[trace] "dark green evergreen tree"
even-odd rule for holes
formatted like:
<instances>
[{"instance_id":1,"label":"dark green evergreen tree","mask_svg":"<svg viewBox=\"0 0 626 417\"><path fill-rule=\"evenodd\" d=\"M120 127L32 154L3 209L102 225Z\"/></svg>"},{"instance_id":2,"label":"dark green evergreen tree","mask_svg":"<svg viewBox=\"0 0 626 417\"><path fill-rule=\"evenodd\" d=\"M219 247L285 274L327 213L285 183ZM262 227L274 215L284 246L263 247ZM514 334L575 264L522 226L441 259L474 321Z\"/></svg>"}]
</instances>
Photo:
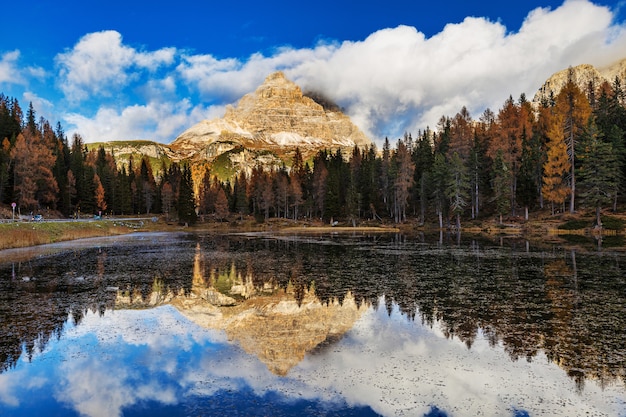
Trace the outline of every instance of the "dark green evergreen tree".
<instances>
[{"instance_id":1,"label":"dark green evergreen tree","mask_svg":"<svg viewBox=\"0 0 626 417\"><path fill-rule=\"evenodd\" d=\"M434 157L434 161L430 175L430 186L433 205L438 218L439 228L443 229L443 219L448 207L448 200L446 195L446 191L450 176L450 172L448 162L442 153L437 152Z\"/></svg>"},{"instance_id":2,"label":"dark green evergreen tree","mask_svg":"<svg viewBox=\"0 0 626 417\"><path fill-rule=\"evenodd\" d=\"M613 193L616 189L620 179L619 162L611 144L603 141L600 136L601 135L594 123L590 123L584 133L582 138L583 146L583 153L580 155L581 165L578 172L579 176L579 185L582 190L581 194L583 206L595 209L596 219L596 225L602 228L601 215L601 208L611 204L613 197Z\"/></svg>"},{"instance_id":3,"label":"dark green evergreen tree","mask_svg":"<svg viewBox=\"0 0 626 417\"><path fill-rule=\"evenodd\" d=\"M190 165L185 164L182 170L182 174L180 180L177 211L178 213L179 221L192 225L196 223L197 219L197 215L195 209L195 200L193 188L193 183Z\"/></svg>"},{"instance_id":4,"label":"dark green evergreen tree","mask_svg":"<svg viewBox=\"0 0 626 417\"><path fill-rule=\"evenodd\" d=\"M493 199L495 203L496 212L499 214L500 222L502 224L502 216L510 212L511 208L511 201L510 196L511 184L513 180L513 176L510 168L506 162L502 154L502 150L498 150L493 163L492 184L494 195Z\"/></svg>"},{"instance_id":5,"label":"dark green evergreen tree","mask_svg":"<svg viewBox=\"0 0 626 417\"><path fill-rule=\"evenodd\" d=\"M432 140L432 134L428 128L422 133L418 135L412 154L412 159L415 167L414 172L413 200L419 207L420 222L423 223L426 215L427 204L429 199L428 182L428 174L431 170L434 162L434 156L431 142Z\"/></svg>"},{"instance_id":6,"label":"dark green evergreen tree","mask_svg":"<svg viewBox=\"0 0 626 417\"><path fill-rule=\"evenodd\" d=\"M456 229L460 231L461 225L461 217L469 201L469 191L470 183L467 173L467 169L463 161L457 152L454 152L449 162L449 173L447 185L445 193L449 200L450 208L451 213L455 216L456 224Z\"/></svg>"},{"instance_id":7,"label":"dark green evergreen tree","mask_svg":"<svg viewBox=\"0 0 626 417\"><path fill-rule=\"evenodd\" d=\"M541 151L542 153L540 138L538 135L527 135L525 128L522 133L522 151L516 191L517 193L517 199L524 207L524 213L525 220L528 220L529 209L534 207L538 200L538 192L541 182L541 170L538 171L538 166L543 163Z\"/></svg>"}]
</instances>

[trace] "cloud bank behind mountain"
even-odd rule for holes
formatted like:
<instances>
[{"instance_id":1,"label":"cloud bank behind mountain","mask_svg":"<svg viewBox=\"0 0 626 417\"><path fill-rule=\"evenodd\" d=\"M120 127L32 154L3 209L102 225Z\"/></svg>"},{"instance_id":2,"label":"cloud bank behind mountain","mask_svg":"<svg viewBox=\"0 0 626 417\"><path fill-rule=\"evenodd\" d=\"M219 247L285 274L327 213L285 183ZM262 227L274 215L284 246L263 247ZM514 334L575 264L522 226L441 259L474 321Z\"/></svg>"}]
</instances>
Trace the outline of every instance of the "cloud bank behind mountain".
<instances>
[{"instance_id":1,"label":"cloud bank behind mountain","mask_svg":"<svg viewBox=\"0 0 626 417\"><path fill-rule=\"evenodd\" d=\"M320 41L311 48L276 47L271 53L257 53L245 58L222 58L177 47L150 50L125 43L121 33L111 30L86 34L73 46L57 54L53 69L45 71L61 95L58 102L28 89L25 94L42 115L61 122L69 133L79 132L87 142L107 140L148 139L169 143L184 130L201 120L223 116L225 106L257 88L272 71L281 70L304 89L318 91L339 104L358 126L379 144L386 136L393 140L404 133L435 126L441 115L453 116L465 105L475 118L487 108L497 111L510 94L516 99L523 92L530 98L550 75L559 70L586 62L600 68L626 57L626 28L623 22L616 22L618 12L585 0L567 0L558 9L538 8L529 12L518 31L509 31L502 23L479 17L467 17L461 23L448 24L437 34L427 38L417 27L401 26L380 30L359 41ZM22 66L18 50L0 54L0 81L25 84L34 77L46 77L41 68Z\"/></svg>"}]
</instances>

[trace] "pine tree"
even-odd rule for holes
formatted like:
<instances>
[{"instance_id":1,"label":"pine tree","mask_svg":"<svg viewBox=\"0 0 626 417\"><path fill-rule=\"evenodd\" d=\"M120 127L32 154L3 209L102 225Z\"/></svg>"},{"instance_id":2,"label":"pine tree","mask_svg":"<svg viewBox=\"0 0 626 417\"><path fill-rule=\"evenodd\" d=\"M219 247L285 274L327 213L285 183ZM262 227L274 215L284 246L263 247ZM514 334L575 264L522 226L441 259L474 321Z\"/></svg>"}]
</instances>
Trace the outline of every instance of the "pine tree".
<instances>
[{"instance_id":1,"label":"pine tree","mask_svg":"<svg viewBox=\"0 0 626 417\"><path fill-rule=\"evenodd\" d=\"M420 223L424 222L428 200L428 191L426 186L428 181L426 180L427 174L431 169L433 164L434 158L431 142L432 138L432 134L428 128L421 134L419 134L412 155L413 162L415 167L414 174L414 185L418 185L413 187L414 193L414 201L419 203Z\"/></svg>"},{"instance_id":2,"label":"pine tree","mask_svg":"<svg viewBox=\"0 0 626 417\"><path fill-rule=\"evenodd\" d=\"M466 161L469 157L473 142L474 137L472 125L473 123L469 112L465 106L464 106L458 114L451 120L450 129L450 139L449 146L447 150L447 156L450 160L452 156L455 152L460 157L462 161Z\"/></svg>"},{"instance_id":3,"label":"pine tree","mask_svg":"<svg viewBox=\"0 0 626 417\"><path fill-rule=\"evenodd\" d=\"M120 171L116 177L115 186L116 190L115 194L116 198L115 202L116 209L115 214L128 214L132 212L132 207L131 184L129 177L126 170L126 166L122 166Z\"/></svg>"},{"instance_id":4,"label":"pine tree","mask_svg":"<svg viewBox=\"0 0 626 417\"><path fill-rule=\"evenodd\" d=\"M452 214L454 214L456 218L456 227L459 231L461 227L461 216L468 203L469 191L469 185L470 185L467 173L467 169L459 154L455 152L452 156L450 160L449 176L446 191L446 195L450 202L450 207Z\"/></svg>"},{"instance_id":5,"label":"pine tree","mask_svg":"<svg viewBox=\"0 0 626 417\"><path fill-rule=\"evenodd\" d=\"M216 193L215 201L214 205L216 218L221 221L227 218L229 211L228 206L228 202L226 194L223 187L219 187Z\"/></svg>"},{"instance_id":6,"label":"pine tree","mask_svg":"<svg viewBox=\"0 0 626 417\"><path fill-rule=\"evenodd\" d=\"M29 105L27 112L26 121L26 125L25 127L31 134L35 135L38 131L38 129L36 121L36 113L33 106L32 102L30 102Z\"/></svg>"},{"instance_id":7,"label":"pine tree","mask_svg":"<svg viewBox=\"0 0 626 417\"><path fill-rule=\"evenodd\" d=\"M413 163L409 149L402 140L398 140L396 152L394 153L393 164L395 171L395 177L393 181L394 211L394 219L397 224L406 220L406 208L408 203L408 199L410 195L410 189L413 185L413 178L415 167Z\"/></svg>"},{"instance_id":8,"label":"pine tree","mask_svg":"<svg viewBox=\"0 0 626 417\"><path fill-rule=\"evenodd\" d=\"M69 168L69 148L66 136L60 123L57 123L54 135L55 141L55 145L53 149L53 153L56 159L53 169L53 173L58 185L59 190L58 203L58 208L64 215L69 216L71 212L70 206L70 202L68 198L68 194L63 191L67 189L68 180L67 176Z\"/></svg>"},{"instance_id":9,"label":"pine tree","mask_svg":"<svg viewBox=\"0 0 626 417\"><path fill-rule=\"evenodd\" d=\"M84 208L84 202L92 198L93 194L89 195L90 190L88 190L86 167L85 166L85 158L86 154L84 148L84 143L82 137L78 134L74 134L72 138L72 144L70 154L70 159L69 168L73 173L75 180L75 187L76 191L75 198L70 203L70 205L78 215Z\"/></svg>"},{"instance_id":10,"label":"pine tree","mask_svg":"<svg viewBox=\"0 0 626 417\"><path fill-rule=\"evenodd\" d=\"M273 184L275 199L275 208L276 216L287 218L289 217L289 183L288 174L284 165L280 170L274 173Z\"/></svg>"},{"instance_id":11,"label":"pine tree","mask_svg":"<svg viewBox=\"0 0 626 417\"><path fill-rule=\"evenodd\" d=\"M373 144L365 151L363 151L361 161L361 166L359 170L357 187L360 195L360 206L363 211L362 215L372 219L376 218L377 192L378 178L376 177L377 167L376 149Z\"/></svg>"},{"instance_id":12,"label":"pine tree","mask_svg":"<svg viewBox=\"0 0 626 417\"><path fill-rule=\"evenodd\" d=\"M503 155L503 150L498 150L493 162L492 187L494 194L494 199L496 206L496 210L502 224L502 216L510 212L511 208L510 192L512 179L512 173Z\"/></svg>"},{"instance_id":13,"label":"pine tree","mask_svg":"<svg viewBox=\"0 0 626 417\"><path fill-rule=\"evenodd\" d=\"M349 186L348 182L350 177L348 165L344 161L343 154L340 148L335 153L330 155L326 162L328 174L326 181L325 209L323 217L330 218L345 216L346 191L348 190Z\"/></svg>"},{"instance_id":14,"label":"pine tree","mask_svg":"<svg viewBox=\"0 0 626 417\"><path fill-rule=\"evenodd\" d=\"M314 215L319 214L319 218L323 218L325 211L325 207L327 188L327 180L329 173L326 166L325 153L320 152L314 159L311 194L312 194Z\"/></svg>"},{"instance_id":15,"label":"pine tree","mask_svg":"<svg viewBox=\"0 0 626 417\"><path fill-rule=\"evenodd\" d=\"M76 185L76 179L71 169L67 173L67 182L65 188L64 193L67 197L66 201L68 202L67 209L69 213L72 213L73 205L72 207L71 202L75 200L77 194Z\"/></svg>"},{"instance_id":16,"label":"pine tree","mask_svg":"<svg viewBox=\"0 0 626 417\"><path fill-rule=\"evenodd\" d=\"M351 158L349 162L349 176L348 181L349 185L346 194L346 215L355 227L357 219L361 218L362 210L362 199L360 190L361 180L361 173L363 162L363 157L360 149L356 145L353 149Z\"/></svg>"},{"instance_id":17,"label":"pine tree","mask_svg":"<svg viewBox=\"0 0 626 417\"><path fill-rule=\"evenodd\" d=\"M195 224L197 220L197 217L195 209L195 200L194 196L191 169L188 165L184 165L180 179L178 202L177 212L178 212L179 221L189 224Z\"/></svg>"},{"instance_id":18,"label":"pine tree","mask_svg":"<svg viewBox=\"0 0 626 417\"><path fill-rule=\"evenodd\" d=\"M587 98L575 83L573 70L570 69L567 82L557 96L554 111L558 115L557 120L560 120L560 124L561 134L564 139L567 146L567 153L569 157L570 213L575 212L576 178L575 174L576 162L576 145L587 124L591 112L591 108Z\"/></svg>"},{"instance_id":19,"label":"pine tree","mask_svg":"<svg viewBox=\"0 0 626 417\"><path fill-rule=\"evenodd\" d=\"M618 194L625 188L623 182L626 177L626 108L622 106L620 96L623 95L619 78L616 79L612 87L607 81L600 86L600 92L594 112L595 122L604 141L611 144L618 162L621 180L618 183L613 191L613 210L617 211Z\"/></svg>"},{"instance_id":20,"label":"pine tree","mask_svg":"<svg viewBox=\"0 0 626 417\"><path fill-rule=\"evenodd\" d=\"M382 155L380 166L380 171L378 176L379 180L379 188L384 206L385 211L390 212L390 200L391 178L391 151L390 142L386 136L383 146Z\"/></svg>"},{"instance_id":21,"label":"pine tree","mask_svg":"<svg viewBox=\"0 0 626 417\"><path fill-rule=\"evenodd\" d=\"M541 146L538 135L527 135L525 128L522 133L522 152L519 172L517 184L517 199L524 205L524 217L527 221L529 209L537 201L538 195L538 185L541 177L537 175L537 166L541 158Z\"/></svg>"},{"instance_id":22,"label":"pine tree","mask_svg":"<svg viewBox=\"0 0 626 417\"><path fill-rule=\"evenodd\" d=\"M440 153L435 153L433 166L430 174L432 187L432 198L435 206L435 210L438 216L439 228L443 229L443 218L444 212L447 208L446 190L450 175L449 171L449 167L444 155Z\"/></svg>"},{"instance_id":23,"label":"pine tree","mask_svg":"<svg viewBox=\"0 0 626 417\"><path fill-rule=\"evenodd\" d=\"M171 212L174 205L174 197L173 190L171 184L167 181L165 181L161 188L162 209L166 216L166 221L169 221Z\"/></svg>"},{"instance_id":24,"label":"pine tree","mask_svg":"<svg viewBox=\"0 0 626 417\"><path fill-rule=\"evenodd\" d=\"M474 138L473 143L467 163L469 180L471 216L472 220L479 216L483 204L483 200L488 193L491 167L490 160L487 156L490 141L492 134L493 116L490 110L487 109L481 118L474 131Z\"/></svg>"},{"instance_id":25,"label":"pine tree","mask_svg":"<svg viewBox=\"0 0 626 417\"><path fill-rule=\"evenodd\" d=\"M612 193L616 190L620 175L619 166L619 162L611 144L605 142L601 139L599 130L594 123L590 123L584 134L582 139L584 151L580 157L581 163L579 172L582 203L586 206L595 209L596 217L596 225L602 228L601 217L601 207L611 204L612 198Z\"/></svg>"},{"instance_id":26,"label":"pine tree","mask_svg":"<svg viewBox=\"0 0 626 417\"><path fill-rule=\"evenodd\" d=\"M264 170L260 178L259 187L259 201L265 220L268 220L270 217L270 213L274 203L275 197L272 184L272 180L269 174Z\"/></svg>"},{"instance_id":27,"label":"pine tree","mask_svg":"<svg viewBox=\"0 0 626 417\"><path fill-rule=\"evenodd\" d=\"M235 184L234 193L235 202L233 211L240 214L241 216L249 214L249 203L247 193L246 191L248 187L248 180L245 172L241 172L238 177Z\"/></svg>"},{"instance_id":28,"label":"pine tree","mask_svg":"<svg viewBox=\"0 0 626 417\"><path fill-rule=\"evenodd\" d=\"M205 215L211 213L214 209L214 205L215 197L212 193L212 189L211 172L209 168L205 167L204 173L198 187L198 211L201 215Z\"/></svg>"},{"instance_id":29,"label":"pine tree","mask_svg":"<svg viewBox=\"0 0 626 417\"><path fill-rule=\"evenodd\" d=\"M112 154L106 152L103 146L100 146L96 152L95 169L104 190L105 200L108 210L115 211L116 191L115 182L116 184L115 178L117 174L117 168L114 157Z\"/></svg>"}]
</instances>

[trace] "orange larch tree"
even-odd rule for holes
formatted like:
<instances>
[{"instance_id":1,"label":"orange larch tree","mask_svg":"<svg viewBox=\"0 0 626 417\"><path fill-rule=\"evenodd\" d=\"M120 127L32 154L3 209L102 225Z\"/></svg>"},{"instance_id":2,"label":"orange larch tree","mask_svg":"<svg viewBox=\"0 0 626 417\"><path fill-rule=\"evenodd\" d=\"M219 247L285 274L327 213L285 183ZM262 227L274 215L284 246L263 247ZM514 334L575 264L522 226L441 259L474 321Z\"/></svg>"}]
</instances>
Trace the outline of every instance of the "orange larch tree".
<instances>
[{"instance_id":1,"label":"orange larch tree","mask_svg":"<svg viewBox=\"0 0 626 417\"><path fill-rule=\"evenodd\" d=\"M591 107L588 99L576 84L574 78L574 73L571 68L568 74L568 81L556 97L554 109L554 113L559 116L560 126L555 126L555 128L560 128L560 133L567 146L567 153L569 157L569 165L570 203L570 213L575 212L575 204L576 184L575 171L576 159L575 154L576 144L583 133L591 114Z\"/></svg>"},{"instance_id":2,"label":"orange larch tree","mask_svg":"<svg viewBox=\"0 0 626 417\"><path fill-rule=\"evenodd\" d=\"M567 146L562 134L563 117L559 114L554 114L548 127L547 159L543 166L544 170L542 193L545 199L551 202L552 212L554 215L554 204L563 204L571 191L567 183L567 175L571 168L569 156L567 150Z\"/></svg>"},{"instance_id":3,"label":"orange larch tree","mask_svg":"<svg viewBox=\"0 0 626 417\"><path fill-rule=\"evenodd\" d=\"M522 138L525 132L529 133L532 129L532 110L529 104L522 95L519 104L516 104L511 95L497 115L496 133L495 138L491 141L488 154L494 160L499 150L504 163L508 166L511 171L510 176L511 177L509 194L511 211L515 214L517 189L517 181L521 164L522 148Z\"/></svg>"},{"instance_id":4,"label":"orange larch tree","mask_svg":"<svg viewBox=\"0 0 626 417\"><path fill-rule=\"evenodd\" d=\"M107 209L107 205L105 195L105 190L98 174L94 174L94 179L93 181L95 185L95 194L94 196L98 210L102 212Z\"/></svg>"}]
</instances>

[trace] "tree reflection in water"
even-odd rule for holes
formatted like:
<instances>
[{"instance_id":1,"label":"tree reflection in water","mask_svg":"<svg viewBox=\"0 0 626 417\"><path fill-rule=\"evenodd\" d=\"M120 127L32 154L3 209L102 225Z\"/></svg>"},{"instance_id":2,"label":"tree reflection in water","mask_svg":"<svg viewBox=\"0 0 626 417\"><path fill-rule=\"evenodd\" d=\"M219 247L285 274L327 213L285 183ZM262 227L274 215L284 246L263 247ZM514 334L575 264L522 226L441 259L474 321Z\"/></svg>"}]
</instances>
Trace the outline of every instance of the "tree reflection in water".
<instances>
[{"instance_id":1,"label":"tree reflection in water","mask_svg":"<svg viewBox=\"0 0 626 417\"><path fill-rule=\"evenodd\" d=\"M357 309L377 306L382 299L389 314L396 308L409 320L418 320L428 325L439 323L446 337L459 339L470 349L481 332L493 346L501 344L512 359L533 360L542 350L549 359L563 368L582 391L586 379L596 380L603 386L619 380L626 383L626 341L622 335L626 325L626 283L622 271L625 255L610 252L584 253L557 248L534 252L525 250L527 245L498 247L490 242L471 240L448 246L398 235L374 235L344 236L238 236L190 235L145 242L65 251L60 254L3 264L0 269L0 318L3 324L0 330L0 369L6 370L14 365L23 352L29 356L60 335L67 319L79 324L83 315L89 311L105 314L109 308L144 308L194 298L212 302L224 311L264 298L269 303L279 304L277 296L288 295L300 306L311 302L311 297L324 306L344 305L347 296ZM265 309L256 301L257 312ZM306 349L312 349L324 341L319 341Z\"/></svg>"}]
</instances>

